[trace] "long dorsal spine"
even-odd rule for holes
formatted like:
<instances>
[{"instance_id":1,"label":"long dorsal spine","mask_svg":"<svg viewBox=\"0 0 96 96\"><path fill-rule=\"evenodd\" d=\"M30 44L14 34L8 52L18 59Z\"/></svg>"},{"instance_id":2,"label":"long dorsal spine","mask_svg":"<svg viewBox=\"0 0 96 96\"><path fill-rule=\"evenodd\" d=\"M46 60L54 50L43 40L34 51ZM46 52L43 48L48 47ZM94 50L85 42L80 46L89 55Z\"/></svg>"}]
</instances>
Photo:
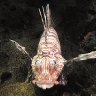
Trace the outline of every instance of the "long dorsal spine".
<instances>
[{"instance_id":1,"label":"long dorsal spine","mask_svg":"<svg viewBox=\"0 0 96 96\"><path fill-rule=\"evenodd\" d=\"M42 7L42 12L39 8L39 13L41 17L42 23L43 23L44 33L43 33L45 36L45 41L47 45L47 38L49 30L49 29L51 26L51 18L50 14L51 14L49 7L49 5L48 3L45 10L43 6Z\"/></svg>"},{"instance_id":2,"label":"long dorsal spine","mask_svg":"<svg viewBox=\"0 0 96 96\"><path fill-rule=\"evenodd\" d=\"M41 10L39 9L39 13L41 17L41 20L42 20L43 26L44 27L44 31L47 30L51 27L51 16L50 16L51 15L50 8L49 8L49 4L47 4L47 6L46 6L46 11L42 5L42 12L41 12ZM43 12L43 13L42 13Z\"/></svg>"}]
</instances>

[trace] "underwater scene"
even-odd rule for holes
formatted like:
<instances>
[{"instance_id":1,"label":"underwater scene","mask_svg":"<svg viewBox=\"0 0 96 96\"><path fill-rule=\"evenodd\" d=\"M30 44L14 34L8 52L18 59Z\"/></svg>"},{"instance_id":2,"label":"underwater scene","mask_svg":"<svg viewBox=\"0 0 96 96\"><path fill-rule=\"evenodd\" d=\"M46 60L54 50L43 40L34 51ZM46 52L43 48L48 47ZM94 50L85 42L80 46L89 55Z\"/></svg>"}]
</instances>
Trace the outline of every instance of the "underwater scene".
<instances>
[{"instance_id":1,"label":"underwater scene","mask_svg":"<svg viewBox=\"0 0 96 96\"><path fill-rule=\"evenodd\" d=\"M96 1L94 0L0 0L0 96L96 96Z\"/></svg>"}]
</instances>

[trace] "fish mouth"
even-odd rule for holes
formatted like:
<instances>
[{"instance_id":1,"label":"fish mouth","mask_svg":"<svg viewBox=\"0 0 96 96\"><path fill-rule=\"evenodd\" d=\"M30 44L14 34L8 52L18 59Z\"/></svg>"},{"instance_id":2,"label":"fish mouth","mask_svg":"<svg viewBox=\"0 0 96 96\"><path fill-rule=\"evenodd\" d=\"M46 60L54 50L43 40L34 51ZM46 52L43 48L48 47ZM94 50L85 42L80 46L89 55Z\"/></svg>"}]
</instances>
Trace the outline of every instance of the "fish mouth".
<instances>
[{"instance_id":1,"label":"fish mouth","mask_svg":"<svg viewBox=\"0 0 96 96\"><path fill-rule=\"evenodd\" d=\"M49 81L45 80L41 82L38 82L34 83L39 87L43 89L47 89L51 88L55 85L58 85L60 83L57 81L53 81L47 80Z\"/></svg>"},{"instance_id":2,"label":"fish mouth","mask_svg":"<svg viewBox=\"0 0 96 96\"><path fill-rule=\"evenodd\" d=\"M46 83L43 84L37 83L37 86L45 90L46 89L47 89L51 88L55 85L51 83L50 85L50 83L44 84Z\"/></svg>"},{"instance_id":3,"label":"fish mouth","mask_svg":"<svg viewBox=\"0 0 96 96\"><path fill-rule=\"evenodd\" d=\"M56 76L54 79L52 76L48 76L44 77L45 76L41 76L34 79L36 80L33 80L33 83L37 85L39 87L43 89L45 89L53 87L54 85L58 85L60 83L58 82Z\"/></svg>"},{"instance_id":4,"label":"fish mouth","mask_svg":"<svg viewBox=\"0 0 96 96\"><path fill-rule=\"evenodd\" d=\"M45 80L44 81L42 80L36 80L36 79L32 81L32 83L37 85L39 87L43 89L45 89L50 88L54 86L54 82Z\"/></svg>"}]
</instances>

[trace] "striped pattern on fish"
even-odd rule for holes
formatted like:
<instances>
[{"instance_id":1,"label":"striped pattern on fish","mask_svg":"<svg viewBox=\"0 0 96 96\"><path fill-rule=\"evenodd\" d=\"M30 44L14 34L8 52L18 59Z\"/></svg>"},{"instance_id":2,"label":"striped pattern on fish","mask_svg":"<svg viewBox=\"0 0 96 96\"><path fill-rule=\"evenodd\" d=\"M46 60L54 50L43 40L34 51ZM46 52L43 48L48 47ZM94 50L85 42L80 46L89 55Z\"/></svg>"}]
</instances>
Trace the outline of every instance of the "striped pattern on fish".
<instances>
[{"instance_id":1,"label":"striped pattern on fish","mask_svg":"<svg viewBox=\"0 0 96 96\"><path fill-rule=\"evenodd\" d=\"M46 8L46 12L42 6L43 13L42 15L40 8L39 11L43 25L44 29L44 31L39 42L37 51L37 55L34 56L32 62L32 68L34 75L35 73L35 78L32 82L35 84L39 87L43 88L44 89L53 87L55 84L59 84L59 82L57 80L61 71L64 66L64 62L66 62L66 60L62 57L61 52L61 48L58 36L56 31L53 27L51 22L51 18L50 13L49 4L47 4Z\"/></svg>"}]
</instances>

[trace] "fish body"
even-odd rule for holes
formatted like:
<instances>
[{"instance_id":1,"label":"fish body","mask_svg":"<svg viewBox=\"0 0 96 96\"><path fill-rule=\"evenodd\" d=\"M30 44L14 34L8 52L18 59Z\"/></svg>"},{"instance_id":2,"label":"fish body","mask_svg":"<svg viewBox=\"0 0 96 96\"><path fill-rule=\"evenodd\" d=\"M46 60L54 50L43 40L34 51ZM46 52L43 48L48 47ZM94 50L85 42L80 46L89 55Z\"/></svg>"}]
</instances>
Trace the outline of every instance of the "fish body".
<instances>
[{"instance_id":1,"label":"fish body","mask_svg":"<svg viewBox=\"0 0 96 96\"><path fill-rule=\"evenodd\" d=\"M96 51L93 51L89 53L83 54L81 54L78 56L69 60L65 60L62 56L61 53L61 49L59 39L56 31L53 27L51 23L51 19L50 14L49 5L47 5L46 10L46 15L44 12L44 8L41 9L43 9L44 21L41 14L41 11L39 11L41 16L42 22L44 27L44 31L39 42L38 46L37 53L33 58L33 60L31 57L27 51L26 51L25 47L20 45L20 44L15 41L10 39L11 42L15 44L16 48L24 54L25 54L30 58L32 62L31 67L32 65L32 69L29 73L28 77L25 82L26 82L30 81L30 77L34 76L35 74L35 78L32 82L38 86L39 87L43 89L50 88L51 88L55 85L60 83L57 80L64 66L65 65L67 64L66 68L67 66L68 68L71 64L72 67L73 63L72 64L73 60L75 62L79 62L83 60L92 59L96 58ZM66 83L66 81L64 81L64 77L62 74L62 80L61 84L65 85ZM33 71L34 75L32 73Z\"/></svg>"},{"instance_id":2,"label":"fish body","mask_svg":"<svg viewBox=\"0 0 96 96\"><path fill-rule=\"evenodd\" d=\"M44 15L43 17L40 10L39 10L43 25L44 29L44 31L41 37L38 45L37 54L33 57L32 64L32 68L34 75L35 73L35 78L32 82L38 86L39 87L43 89L50 88L54 86L55 84L59 84L59 82L57 80L61 71L64 66L64 62L66 62L66 60L62 57L61 52L61 48L58 36L56 31L53 27L51 23L51 18L50 14L49 3L46 7L46 12L42 6L43 11L43 15Z\"/></svg>"}]
</instances>

